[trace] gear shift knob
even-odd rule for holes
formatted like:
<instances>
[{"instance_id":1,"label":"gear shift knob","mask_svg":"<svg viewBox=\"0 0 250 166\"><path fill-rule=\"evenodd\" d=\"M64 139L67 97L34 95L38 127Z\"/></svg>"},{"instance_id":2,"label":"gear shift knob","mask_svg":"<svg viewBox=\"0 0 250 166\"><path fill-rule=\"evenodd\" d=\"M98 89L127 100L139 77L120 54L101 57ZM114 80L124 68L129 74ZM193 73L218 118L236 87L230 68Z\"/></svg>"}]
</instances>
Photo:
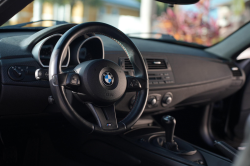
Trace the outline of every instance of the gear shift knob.
<instances>
[{"instance_id":1,"label":"gear shift knob","mask_svg":"<svg viewBox=\"0 0 250 166\"><path fill-rule=\"evenodd\" d=\"M165 131L166 142L174 143L173 137L174 135L174 133L176 122L175 118L171 116L167 115L168 116L163 116L161 121L162 123L162 125Z\"/></svg>"}]
</instances>

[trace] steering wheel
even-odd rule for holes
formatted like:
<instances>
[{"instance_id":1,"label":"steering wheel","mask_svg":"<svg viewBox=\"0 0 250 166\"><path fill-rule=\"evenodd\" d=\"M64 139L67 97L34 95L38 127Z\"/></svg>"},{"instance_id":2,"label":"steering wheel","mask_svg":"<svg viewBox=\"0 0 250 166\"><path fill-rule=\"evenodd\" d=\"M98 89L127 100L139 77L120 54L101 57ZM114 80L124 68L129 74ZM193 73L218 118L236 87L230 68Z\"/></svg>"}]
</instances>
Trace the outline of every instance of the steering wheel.
<instances>
[{"instance_id":1,"label":"steering wheel","mask_svg":"<svg viewBox=\"0 0 250 166\"><path fill-rule=\"evenodd\" d=\"M55 46L52 54L49 66L49 78L50 86L54 100L58 104L62 111L62 114L74 125L86 133L115 134L122 133L133 126L143 113L147 100L149 88L147 70L142 56L140 52L131 40L122 32L116 28L107 24L95 22L90 22L77 25L68 30L60 39ZM132 64L134 69L135 77L130 76L126 76L122 68L114 62L103 59L99 59L83 62L76 66L72 72L64 72L61 70L62 58L68 47L72 41L81 36L88 34L98 34L106 36L112 39L122 47ZM130 92L132 91L136 92L136 100L132 109L128 115L118 123L117 120L115 110L115 104L126 92ZM70 89L77 98L86 104L96 118L97 124L94 124L86 120L77 113L66 98L65 89Z\"/></svg>"}]
</instances>

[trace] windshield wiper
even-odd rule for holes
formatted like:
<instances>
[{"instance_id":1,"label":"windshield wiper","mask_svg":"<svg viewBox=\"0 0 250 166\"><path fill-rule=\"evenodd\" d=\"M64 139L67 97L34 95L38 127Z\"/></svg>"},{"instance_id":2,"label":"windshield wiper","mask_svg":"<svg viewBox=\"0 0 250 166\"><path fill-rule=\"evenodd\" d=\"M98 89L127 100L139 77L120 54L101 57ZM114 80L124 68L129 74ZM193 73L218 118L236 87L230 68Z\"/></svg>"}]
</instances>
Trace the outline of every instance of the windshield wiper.
<instances>
[{"instance_id":1,"label":"windshield wiper","mask_svg":"<svg viewBox=\"0 0 250 166\"><path fill-rule=\"evenodd\" d=\"M39 21L34 21L22 23L14 25L0 27L0 29L18 29L30 24L37 23L38 22L51 21L55 22L55 25L63 24L67 24L69 22L64 21L52 20L37 20Z\"/></svg>"},{"instance_id":2,"label":"windshield wiper","mask_svg":"<svg viewBox=\"0 0 250 166\"><path fill-rule=\"evenodd\" d=\"M174 36L168 34L164 34L155 32L149 32L145 33L141 32L143 33L131 33L127 34L128 36L133 37L139 37L148 39L151 38L165 40L176 40L174 37ZM161 35L161 37L157 38L151 35Z\"/></svg>"}]
</instances>

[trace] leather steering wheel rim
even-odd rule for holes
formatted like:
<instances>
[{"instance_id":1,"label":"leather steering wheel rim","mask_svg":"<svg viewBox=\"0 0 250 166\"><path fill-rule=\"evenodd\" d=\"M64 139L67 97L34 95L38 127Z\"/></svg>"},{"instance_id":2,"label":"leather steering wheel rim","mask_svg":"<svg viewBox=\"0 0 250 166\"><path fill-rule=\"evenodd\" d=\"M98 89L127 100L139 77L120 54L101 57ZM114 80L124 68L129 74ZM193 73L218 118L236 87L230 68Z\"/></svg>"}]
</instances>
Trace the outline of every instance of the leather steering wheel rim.
<instances>
[{"instance_id":1,"label":"leather steering wheel rim","mask_svg":"<svg viewBox=\"0 0 250 166\"><path fill-rule=\"evenodd\" d=\"M147 69L145 65L144 60L140 52L131 40L122 32L118 29L110 25L104 23L94 22L90 22L77 25L68 30L60 39L55 46L51 56L49 67L49 79L51 91L57 105L58 104L62 111L62 114L73 124L80 129L86 133L90 133L113 134L118 134L123 132L130 128L135 124L142 114L144 110L147 100L149 90L148 77ZM63 73L61 69L62 60L62 56L67 49L67 48L74 39L87 34L98 34L106 36L112 39L118 43L123 49L127 55L133 66L135 74L135 78L142 80L142 87L137 93L136 101L133 108L127 116L116 125L118 125L117 129L111 130L106 130L99 126L91 123L86 120L78 114L70 104L67 99L64 90L65 87L59 84L60 80L59 75Z\"/></svg>"}]
</instances>

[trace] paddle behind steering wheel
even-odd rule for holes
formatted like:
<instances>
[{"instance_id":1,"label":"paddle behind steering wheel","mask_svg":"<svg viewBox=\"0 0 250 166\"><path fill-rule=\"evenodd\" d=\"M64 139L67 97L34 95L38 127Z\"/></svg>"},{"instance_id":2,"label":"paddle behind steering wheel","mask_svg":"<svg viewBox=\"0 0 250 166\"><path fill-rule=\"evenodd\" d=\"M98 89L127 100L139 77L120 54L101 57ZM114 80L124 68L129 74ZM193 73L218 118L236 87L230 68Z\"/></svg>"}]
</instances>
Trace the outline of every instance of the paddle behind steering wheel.
<instances>
[{"instance_id":1,"label":"paddle behind steering wheel","mask_svg":"<svg viewBox=\"0 0 250 166\"><path fill-rule=\"evenodd\" d=\"M90 22L77 25L67 31L60 39L53 50L49 66L49 79L51 91L56 103L61 109L64 116L73 124L85 132L90 133L94 132L104 134L118 134L133 126L143 113L147 100L149 88L148 83L148 76L146 67L142 56L140 52L131 40L121 31L107 24L95 22ZM61 69L62 56L72 41L81 36L88 34L98 34L107 36L117 42L123 49L129 58L134 68L135 77L128 76L126 77L122 68L115 63L111 61L103 59L92 60L81 63L75 67L74 72L63 73ZM89 109L91 110L97 121L97 124L92 124L79 115L70 104L67 100L64 89L69 89L73 91L77 98L85 102ZM118 101L127 91L136 91L136 101L133 108L130 112L124 119L117 123L115 108L115 102Z\"/></svg>"}]
</instances>

